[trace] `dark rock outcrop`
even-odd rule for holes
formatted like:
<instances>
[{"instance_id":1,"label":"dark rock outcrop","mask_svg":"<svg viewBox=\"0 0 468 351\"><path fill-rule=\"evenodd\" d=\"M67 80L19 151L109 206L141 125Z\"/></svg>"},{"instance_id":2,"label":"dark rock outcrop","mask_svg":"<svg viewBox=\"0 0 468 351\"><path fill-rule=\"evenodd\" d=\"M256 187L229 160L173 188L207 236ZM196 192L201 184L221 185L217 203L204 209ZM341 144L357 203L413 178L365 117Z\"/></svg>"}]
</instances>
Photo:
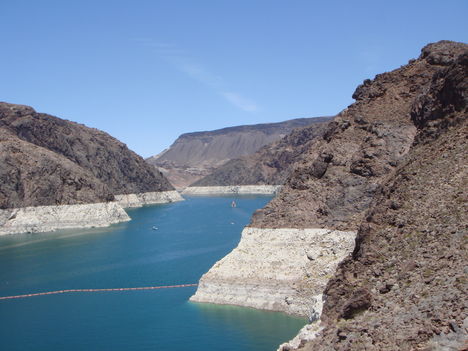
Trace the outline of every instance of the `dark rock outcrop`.
<instances>
[{"instance_id":1,"label":"dark rock outcrop","mask_svg":"<svg viewBox=\"0 0 468 351\"><path fill-rule=\"evenodd\" d=\"M322 316L325 328L321 335L304 348L311 350L466 350L468 346L468 316L466 263L468 259L466 247L468 220L467 184L468 146L468 46L456 43L442 42L425 46L419 61L426 62L437 69L425 89L415 100L410 112L411 120L417 128L417 134L407 156L379 188L360 227L353 255L341 263L334 277L329 283L325 292L326 300Z\"/></svg>"},{"instance_id":2,"label":"dark rock outcrop","mask_svg":"<svg viewBox=\"0 0 468 351\"><path fill-rule=\"evenodd\" d=\"M463 54L467 48L466 44L443 41L426 46L418 60L411 60L409 64L390 72L377 75L374 80L366 80L356 90L353 96L357 101L339 114L329 125L322 138L310 142L303 150L299 161L294 164L293 169L278 197L269 203L264 209L257 211L252 220L252 226L269 228L294 227L330 228L344 230L356 230L368 210L372 200L383 184L405 158L421 125L426 123L425 132L437 135L438 130L456 122L460 117L446 117L448 112L460 110L466 95L454 93L467 88L462 85L457 85L449 80L442 84L441 78L446 70L463 70L450 65L456 60L463 60ZM430 88L441 85L438 89L429 94ZM428 114L432 117L419 119L421 114ZM453 101L449 104L443 102L448 99ZM436 116L444 116L443 120Z\"/></svg>"},{"instance_id":3,"label":"dark rock outcrop","mask_svg":"<svg viewBox=\"0 0 468 351\"><path fill-rule=\"evenodd\" d=\"M224 169L216 173L220 176L211 177L202 182L213 185L232 185L227 181L235 175L239 174L238 184L253 184L250 179L259 177L261 170L252 170L250 166L251 162L236 159L243 156L251 155L264 146L273 143L288 134L294 129L312 125L321 125L331 119L327 117L320 117L316 118L300 118L277 123L237 126L212 131L189 133L181 135L168 150L159 155L148 158L147 162L161 169L176 187L185 187L210 174L225 163L228 163ZM212 183L215 178L217 184ZM228 162L233 159L232 163Z\"/></svg>"},{"instance_id":4,"label":"dark rock outcrop","mask_svg":"<svg viewBox=\"0 0 468 351\"><path fill-rule=\"evenodd\" d=\"M44 205L73 204L109 201L114 199L114 195L172 190L173 188L165 177L148 164L139 156L130 150L122 143L104 132L42 113L38 113L31 107L0 102L0 209Z\"/></svg>"}]
</instances>

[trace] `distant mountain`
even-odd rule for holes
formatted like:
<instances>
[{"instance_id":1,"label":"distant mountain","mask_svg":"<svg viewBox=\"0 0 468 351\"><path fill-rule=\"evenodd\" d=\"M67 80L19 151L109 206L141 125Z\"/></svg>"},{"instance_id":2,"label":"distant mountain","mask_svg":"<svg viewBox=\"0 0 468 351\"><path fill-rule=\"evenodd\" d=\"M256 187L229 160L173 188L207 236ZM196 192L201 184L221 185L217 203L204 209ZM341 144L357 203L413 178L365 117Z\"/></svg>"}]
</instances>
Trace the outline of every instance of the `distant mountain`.
<instances>
[{"instance_id":1,"label":"distant mountain","mask_svg":"<svg viewBox=\"0 0 468 351\"><path fill-rule=\"evenodd\" d=\"M258 185L280 185L284 183L288 175L291 173L293 165L304 157L304 151L309 149L316 139L323 137L331 118L326 118L316 122L307 127L297 129L281 139L271 144L264 146L254 154L230 160L216 169L210 174L190 185L195 187L204 186Z\"/></svg>"},{"instance_id":2,"label":"distant mountain","mask_svg":"<svg viewBox=\"0 0 468 351\"><path fill-rule=\"evenodd\" d=\"M311 125L322 124L330 120L330 117L318 117L316 118L304 118L289 120L284 122L238 126L211 131L188 133L180 136L169 149L158 155L148 158L147 162L159 168L176 187L184 187L211 173L217 167L232 159L247 155L251 155L264 146L280 139L295 129Z\"/></svg>"},{"instance_id":3,"label":"distant mountain","mask_svg":"<svg viewBox=\"0 0 468 351\"><path fill-rule=\"evenodd\" d=\"M419 57L392 71L380 74L358 86L353 95L355 101L331 121L322 137L310 140L305 136L299 144L298 157L278 194L262 209L256 211L249 226L244 230L238 247L214 265L201 279L193 301L239 305L295 313L302 308L311 320L290 343L280 346L279 350L389 350L467 350L468 331L466 263L468 259L466 247L468 215L467 173L468 156L468 44L448 41L441 41L424 46ZM354 250L346 244L350 233L355 233ZM350 251L341 257L343 247ZM288 152L295 152L292 144ZM334 267L336 260L343 260Z\"/></svg>"},{"instance_id":4,"label":"distant mountain","mask_svg":"<svg viewBox=\"0 0 468 351\"><path fill-rule=\"evenodd\" d=\"M0 102L0 209L47 205L59 205L80 204L111 201L115 195L165 191L174 189L163 175L145 162L142 158L127 148L127 146L104 132L42 113L38 113L31 107Z\"/></svg>"}]
</instances>

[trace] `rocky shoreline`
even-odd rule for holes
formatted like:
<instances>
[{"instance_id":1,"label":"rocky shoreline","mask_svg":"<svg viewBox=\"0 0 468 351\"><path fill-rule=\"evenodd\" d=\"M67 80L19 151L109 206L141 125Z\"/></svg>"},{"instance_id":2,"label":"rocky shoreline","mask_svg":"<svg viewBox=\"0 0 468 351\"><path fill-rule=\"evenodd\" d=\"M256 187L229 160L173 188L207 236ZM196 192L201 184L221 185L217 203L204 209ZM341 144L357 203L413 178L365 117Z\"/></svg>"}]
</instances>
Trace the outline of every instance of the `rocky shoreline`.
<instances>
[{"instance_id":1,"label":"rocky shoreline","mask_svg":"<svg viewBox=\"0 0 468 351\"><path fill-rule=\"evenodd\" d=\"M139 207L147 205L167 203L179 201L183 201L183 199L177 191L167 191L165 192L154 192L134 194L116 195L115 201L98 203L66 205L44 206L33 206L20 208L0 209L0 235L47 232L61 229L103 227L122 222L130 221L131 219L123 208L130 208Z\"/></svg>"},{"instance_id":2,"label":"rocky shoreline","mask_svg":"<svg viewBox=\"0 0 468 351\"><path fill-rule=\"evenodd\" d=\"M124 208L130 208L139 207L147 205L159 204L175 202L184 200L178 191L172 190L174 191L150 192L134 194L129 194L115 195L115 201Z\"/></svg>"},{"instance_id":3,"label":"rocky shoreline","mask_svg":"<svg viewBox=\"0 0 468 351\"><path fill-rule=\"evenodd\" d=\"M249 228L244 231L238 247L217 263L201 278L199 288L192 301L240 305L304 315L320 320L303 328L295 339L281 346L279 350L416 350L465 349L468 322L466 298L466 270L460 262L466 262L466 252L462 243L466 236L466 154L468 45L461 43L441 41L422 48L420 57L397 69L364 81L352 95L356 102L341 112L329 125L324 135L308 144L301 152L278 195L264 208L255 212ZM327 238L352 229L353 237L347 251L315 257L314 252L328 248L319 236L305 234L306 228L330 228ZM318 302L323 292L323 313ZM322 272L321 265L331 270Z\"/></svg>"},{"instance_id":4,"label":"rocky shoreline","mask_svg":"<svg viewBox=\"0 0 468 351\"><path fill-rule=\"evenodd\" d=\"M214 265L200 280L199 286L191 301L245 306L260 309L285 312L289 314L312 317L320 315L322 302L321 295L326 284L341 260L354 249L355 232L310 228L305 229L285 228L278 229L245 227L239 245L230 253Z\"/></svg>"},{"instance_id":5,"label":"rocky shoreline","mask_svg":"<svg viewBox=\"0 0 468 351\"><path fill-rule=\"evenodd\" d=\"M182 192L183 195L216 195L233 194L237 195L248 194L274 195L281 189L281 185L234 185L232 186L212 186L190 187L185 188Z\"/></svg>"},{"instance_id":6,"label":"rocky shoreline","mask_svg":"<svg viewBox=\"0 0 468 351\"><path fill-rule=\"evenodd\" d=\"M131 219L119 204L112 202L107 203L82 204L72 205L42 206L19 208L0 210L0 235L26 233L33 233L53 231L60 229L79 228L102 227L121 222L129 221Z\"/></svg>"}]
</instances>

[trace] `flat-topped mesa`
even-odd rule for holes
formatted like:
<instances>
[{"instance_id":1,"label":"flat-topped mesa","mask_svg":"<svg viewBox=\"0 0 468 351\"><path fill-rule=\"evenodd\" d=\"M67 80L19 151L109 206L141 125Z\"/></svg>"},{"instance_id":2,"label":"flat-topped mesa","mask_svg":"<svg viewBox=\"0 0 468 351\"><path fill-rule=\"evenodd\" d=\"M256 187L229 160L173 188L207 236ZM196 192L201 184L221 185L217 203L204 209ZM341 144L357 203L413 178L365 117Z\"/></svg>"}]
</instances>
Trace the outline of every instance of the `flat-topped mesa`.
<instances>
[{"instance_id":1,"label":"flat-topped mesa","mask_svg":"<svg viewBox=\"0 0 468 351\"><path fill-rule=\"evenodd\" d=\"M357 88L353 96L356 102L340 113L329 125L323 136L314 140L301 150L301 158L293 165L292 170L278 194L267 206L255 213L237 248L212 268L202 279L194 300L226 303L245 300L247 305L259 299L255 289L272 295L274 300L299 301L301 305L308 305L303 301L316 301L333 272L324 280L317 279L310 273L303 250L291 251L291 257L284 261L275 258L282 255L269 248L276 235L285 247L296 242L301 233L317 233L322 230L332 233L351 233L340 236L350 239L347 253L340 256L349 258L354 246L353 232L365 228L368 209L380 203L372 201L410 158L419 156L412 152L416 145L426 142L427 138L420 139L423 134L436 139L439 131L466 120L466 44L439 41L426 47L420 57L393 71L378 75L372 80L367 80ZM327 322L334 323L336 318L350 318L369 307L369 289L386 290L372 285L364 289L350 289L355 279L353 273L344 271L340 265L340 273L332 289L326 292L335 298L332 302L325 300L325 311L330 310ZM377 250L369 248L369 261L355 262L356 271L368 271L370 282L376 275L385 284L384 262L398 253L394 250L385 255L378 255L389 244L388 237ZM305 328L299 340L285 346L284 350L300 347L304 341L316 337L321 327ZM332 328L329 333L331 349L342 339L338 330ZM334 256L325 254L317 258L311 254L312 261L325 266ZM382 258L383 265L376 273L368 264L376 257ZM464 80L449 79L439 82L448 71L457 72L458 79L464 75ZM401 199L387 205L386 211L399 210L403 205ZM364 237L371 244L371 235L365 230L357 239L358 249ZM320 239L303 242L306 251L316 245L320 246ZM458 156L456 169L458 182L464 161ZM252 273L243 282L235 272L243 270ZM399 219L390 214L387 219L397 228ZM256 282L256 271L269 278ZM276 304L267 304L260 308L278 309ZM255 245L246 245L252 241L247 236L255 236ZM353 260L362 255L355 248ZM461 152L459 144L449 152ZM291 282L281 278L286 275L294 277ZM347 299L337 302L344 293ZM412 172L401 177L412 177ZM263 301L269 301L271 297L264 297ZM315 349L322 344L318 340ZM379 199L381 205L386 199ZM458 137L464 133L460 129ZM404 299L411 300L408 294ZM265 247L265 251L256 249Z\"/></svg>"},{"instance_id":2,"label":"flat-topped mesa","mask_svg":"<svg viewBox=\"0 0 468 351\"><path fill-rule=\"evenodd\" d=\"M187 195L244 195L242 194L275 195L280 189L282 185L236 185L232 186L212 186L190 187L185 188L182 192L182 194Z\"/></svg>"},{"instance_id":3,"label":"flat-topped mesa","mask_svg":"<svg viewBox=\"0 0 468 351\"><path fill-rule=\"evenodd\" d=\"M263 147L258 151L251 155L236 159L232 159L216 169L212 173L190 185L183 190L183 194L201 195L232 194L263 194L276 195L290 172L295 162L301 160L303 151L316 139L322 137L327 129L327 125L331 118L315 123L308 127L298 128L283 138L269 145Z\"/></svg>"},{"instance_id":4,"label":"flat-topped mesa","mask_svg":"<svg viewBox=\"0 0 468 351\"><path fill-rule=\"evenodd\" d=\"M231 127L212 131L183 134L173 143L169 149L160 154L147 159L147 161L162 170L177 188L184 188L200 179L203 179L225 163L237 158L251 155L264 146L277 141L295 129L307 126L321 130L331 118L326 117L295 119L283 122ZM237 176L244 177L244 182L230 182L212 183L213 176L209 177L206 184L198 184L199 186L214 185L248 185L263 184L254 179L246 180L247 173L252 173L252 169L247 167L239 170L242 172Z\"/></svg>"},{"instance_id":5,"label":"flat-topped mesa","mask_svg":"<svg viewBox=\"0 0 468 351\"><path fill-rule=\"evenodd\" d=\"M280 185L284 183L288 176L294 163L301 160L303 153L315 139L321 138L324 134L331 119L317 121L308 127L296 129L281 139L269 145L263 147L254 154L231 160L214 170L212 173L190 185L187 190L196 187L242 186L249 186Z\"/></svg>"},{"instance_id":6,"label":"flat-topped mesa","mask_svg":"<svg viewBox=\"0 0 468 351\"><path fill-rule=\"evenodd\" d=\"M115 213L115 217L109 218L109 223L129 219L115 212L109 212L107 203L114 200L116 196L134 194L175 191L162 174L146 163L140 156L129 150L127 146L104 132L42 113L38 113L31 107L0 102L0 190L0 209L28 209L21 212L23 225L28 217L35 224L30 227L42 232L36 217L31 217L34 206L54 206L50 211L42 209L43 229L52 227L51 223L56 223L56 228L60 228L60 214L64 214L64 226L69 227L70 222L65 215L69 210L60 211L55 207L65 205L101 204L100 211ZM82 219L89 227L95 222L97 227L103 225L103 221L83 215ZM14 223L2 223L5 228ZM170 198L175 200L177 195L181 199L177 193Z\"/></svg>"}]
</instances>

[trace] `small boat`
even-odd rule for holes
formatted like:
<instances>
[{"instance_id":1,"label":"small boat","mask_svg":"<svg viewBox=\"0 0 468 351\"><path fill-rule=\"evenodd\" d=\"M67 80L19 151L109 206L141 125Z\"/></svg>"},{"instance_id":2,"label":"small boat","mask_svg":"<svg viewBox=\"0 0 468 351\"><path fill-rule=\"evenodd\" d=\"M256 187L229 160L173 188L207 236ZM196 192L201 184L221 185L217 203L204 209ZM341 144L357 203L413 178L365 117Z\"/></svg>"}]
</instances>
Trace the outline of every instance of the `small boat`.
<instances>
[{"instance_id":1,"label":"small boat","mask_svg":"<svg viewBox=\"0 0 468 351\"><path fill-rule=\"evenodd\" d=\"M154 226L153 225L152 230L158 230L158 227Z\"/></svg>"},{"instance_id":2,"label":"small boat","mask_svg":"<svg viewBox=\"0 0 468 351\"><path fill-rule=\"evenodd\" d=\"M236 203L237 202L233 201L232 200L231 207L235 208L236 207Z\"/></svg>"}]
</instances>

